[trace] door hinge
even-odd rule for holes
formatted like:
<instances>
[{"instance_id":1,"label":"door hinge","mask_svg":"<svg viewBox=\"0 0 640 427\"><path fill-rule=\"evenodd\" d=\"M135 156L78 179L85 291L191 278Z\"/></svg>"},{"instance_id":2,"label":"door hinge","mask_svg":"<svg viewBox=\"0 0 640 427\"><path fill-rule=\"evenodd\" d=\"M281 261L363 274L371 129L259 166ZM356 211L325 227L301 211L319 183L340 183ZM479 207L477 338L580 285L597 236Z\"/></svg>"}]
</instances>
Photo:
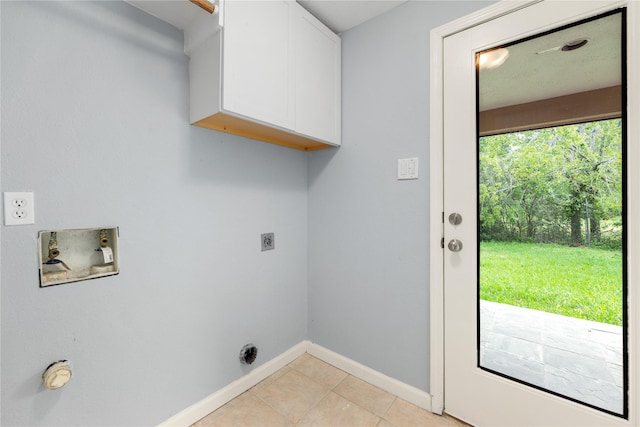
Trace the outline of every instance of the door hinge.
<instances>
[{"instance_id":1,"label":"door hinge","mask_svg":"<svg viewBox=\"0 0 640 427\"><path fill-rule=\"evenodd\" d=\"M445 214L443 210L441 217L442 222L441 235L442 235L441 240L441 248L444 249L444 230Z\"/></svg>"}]
</instances>

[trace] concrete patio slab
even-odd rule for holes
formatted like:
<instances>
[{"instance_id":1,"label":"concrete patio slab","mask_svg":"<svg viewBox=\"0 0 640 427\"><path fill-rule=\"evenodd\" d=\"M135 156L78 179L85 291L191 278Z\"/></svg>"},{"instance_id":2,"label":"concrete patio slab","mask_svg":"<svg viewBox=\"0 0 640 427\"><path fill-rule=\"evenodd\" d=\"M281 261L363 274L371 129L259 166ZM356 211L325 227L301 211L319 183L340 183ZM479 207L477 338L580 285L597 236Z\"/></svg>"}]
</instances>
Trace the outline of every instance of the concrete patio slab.
<instances>
[{"instance_id":1,"label":"concrete patio slab","mask_svg":"<svg viewBox=\"0 0 640 427\"><path fill-rule=\"evenodd\" d=\"M623 342L622 327L579 319L482 300L480 305L481 317L480 346L480 360L483 367L605 410L620 414L623 412Z\"/></svg>"}]
</instances>

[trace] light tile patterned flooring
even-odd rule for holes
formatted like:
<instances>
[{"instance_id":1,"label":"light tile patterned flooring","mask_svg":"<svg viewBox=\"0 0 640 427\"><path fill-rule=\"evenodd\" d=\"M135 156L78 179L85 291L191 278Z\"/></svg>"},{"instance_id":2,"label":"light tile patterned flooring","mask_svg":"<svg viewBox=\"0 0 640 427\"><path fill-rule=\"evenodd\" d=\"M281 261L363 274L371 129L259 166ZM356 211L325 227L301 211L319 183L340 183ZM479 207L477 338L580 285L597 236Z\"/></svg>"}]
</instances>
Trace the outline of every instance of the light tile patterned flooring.
<instances>
[{"instance_id":1,"label":"light tile patterned flooring","mask_svg":"<svg viewBox=\"0 0 640 427\"><path fill-rule=\"evenodd\" d=\"M467 425L447 416L442 417L431 413L367 383L305 353L305 354L238 397L194 424L192 427L269 427L292 426L345 427L415 427L419 426L456 427Z\"/></svg>"}]
</instances>

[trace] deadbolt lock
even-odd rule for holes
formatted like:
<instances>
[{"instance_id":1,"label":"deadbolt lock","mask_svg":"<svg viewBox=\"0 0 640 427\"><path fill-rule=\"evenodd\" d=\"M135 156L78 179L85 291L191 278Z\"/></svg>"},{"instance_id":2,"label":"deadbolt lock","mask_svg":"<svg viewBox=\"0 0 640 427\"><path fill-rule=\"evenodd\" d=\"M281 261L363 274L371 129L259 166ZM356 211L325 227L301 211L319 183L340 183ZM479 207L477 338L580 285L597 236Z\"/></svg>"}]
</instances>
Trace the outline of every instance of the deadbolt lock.
<instances>
[{"instance_id":1,"label":"deadbolt lock","mask_svg":"<svg viewBox=\"0 0 640 427\"><path fill-rule=\"evenodd\" d=\"M450 223L451 224L455 226L455 225L459 225L462 221L462 217L461 214L457 213L451 213L448 218Z\"/></svg>"}]
</instances>

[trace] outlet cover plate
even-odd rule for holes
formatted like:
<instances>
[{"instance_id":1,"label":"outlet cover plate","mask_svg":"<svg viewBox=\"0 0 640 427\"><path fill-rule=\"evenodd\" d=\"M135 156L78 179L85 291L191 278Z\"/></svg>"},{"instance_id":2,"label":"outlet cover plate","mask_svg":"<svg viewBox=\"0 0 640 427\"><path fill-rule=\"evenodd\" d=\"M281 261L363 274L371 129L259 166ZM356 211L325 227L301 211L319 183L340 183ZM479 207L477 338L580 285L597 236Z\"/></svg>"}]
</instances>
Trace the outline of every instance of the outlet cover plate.
<instances>
[{"instance_id":1,"label":"outlet cover plate","mask_svg":"<svg viewBox=\"0 0 640 427\"><path fill-rule=\"evenodd\" d=\"M261 243L262 251L272 250L275 249L275 240L274 233L272 232L270 233L265 233L261 234Z\"/></svg>"},{"instance_id":2,"label":"outlet cover plate","mask_svg":"<svg viewBox=\"0 0 640 427\"><path fill-rule=\"evenodd\" d=\"M34 204L34 196L33 192L4 192L4 223L6 226L15 225L27 225L34 224L35 220L34 213L35 213Z\"/></svg>"}]
</instances>

